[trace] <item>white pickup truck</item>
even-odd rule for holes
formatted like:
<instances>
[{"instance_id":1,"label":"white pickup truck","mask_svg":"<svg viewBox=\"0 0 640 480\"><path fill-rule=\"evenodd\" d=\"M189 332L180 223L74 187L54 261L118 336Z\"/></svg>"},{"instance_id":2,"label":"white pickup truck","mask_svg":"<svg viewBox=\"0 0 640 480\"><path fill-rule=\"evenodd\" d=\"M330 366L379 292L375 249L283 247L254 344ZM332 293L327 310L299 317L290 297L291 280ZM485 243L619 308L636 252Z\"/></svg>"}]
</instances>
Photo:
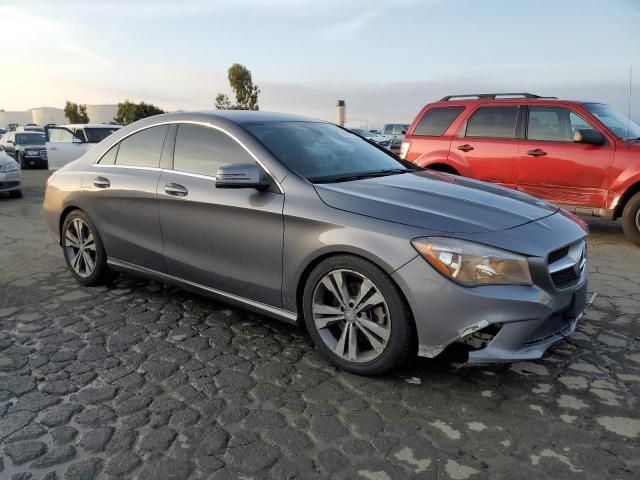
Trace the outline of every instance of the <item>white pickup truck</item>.
<instances>
[{"instance_id":1,"label":"white pickup truck","mask_svg":"<svg viewBox=\"0 0 640 480\"><path fill-rule=\"evenodd\" d=\"M120 125L97 124L69 124L71 125L53 126L46 127L47 141L46 145L48 157L49 169L54 170L58 169L81 156L95 144L99 142L121 127Z\"/></svg>"}]
</instances>

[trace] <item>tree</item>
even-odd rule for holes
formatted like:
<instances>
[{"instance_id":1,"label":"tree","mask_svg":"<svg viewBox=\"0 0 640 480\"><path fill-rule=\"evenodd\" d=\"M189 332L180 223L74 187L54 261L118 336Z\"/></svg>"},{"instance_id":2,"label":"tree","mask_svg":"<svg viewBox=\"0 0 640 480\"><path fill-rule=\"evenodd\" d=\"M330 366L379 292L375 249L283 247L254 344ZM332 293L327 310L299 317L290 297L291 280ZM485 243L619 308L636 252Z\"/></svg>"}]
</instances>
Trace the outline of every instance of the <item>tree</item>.
<instances>
[{"instance_id":1,"label":"tree","mask_svg":"<svg viewBox=\"0 0 640 480\"><path fill-rule=\"evenodd\" d=\"M119 103L116 117L114 119L114 123L122 125L127 125L141 119L156 115L165 113L166 112L154 105L145 103L145 102L136 103L126 100L123 102Z\"/></svg>"},{"instance_id":2,"label":"tree","mask_svg":"<svg viewBox=\"0 0 640 480\"><path fill-rule=\"evenodd\" d=\"M251 72L243 65L235 63L228 70L228 78L231 88L235 94L236 104L232 105L228 96L224 94L218 94L216 98L216 109L223 109L250 110L259 110L258 101L260 90L257 85L253 84Z\"/></svg>"},{"instance_id":3,"label":"tree","mask_svg":"<svg viewBox=\"0 0 640 480\"><path fill-rule=\"evenodd\" d=\"M81 105L68 101L66 101L64 112L66 118L68 119L69 123L75 124L78 123L89 123L89 118L86 109L86 105Z\"/></svg>"}]
</instances>

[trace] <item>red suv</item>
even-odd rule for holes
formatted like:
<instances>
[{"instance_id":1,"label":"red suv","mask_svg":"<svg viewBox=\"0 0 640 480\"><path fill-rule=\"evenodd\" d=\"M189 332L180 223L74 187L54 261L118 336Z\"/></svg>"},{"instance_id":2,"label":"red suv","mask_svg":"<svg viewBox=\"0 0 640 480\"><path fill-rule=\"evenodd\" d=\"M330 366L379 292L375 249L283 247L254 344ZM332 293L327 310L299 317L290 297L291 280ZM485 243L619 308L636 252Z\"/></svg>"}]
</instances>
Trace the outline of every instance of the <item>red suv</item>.
<instances>
[{"instance_id":1,"label":"red suv","mask_svg":"<svg viewBox=\"0 0 640 480\"><path fill-rule=\"evenodd\" d=\"M423 107L410 126L400 152L402 157L423 167L495 183L522 191L559 205L572 212L614 219L621 218L625 234L640 246L640 126L609 106L601 103L569 101L523 93L448 96Z\"/></svg>"}]
</instances>

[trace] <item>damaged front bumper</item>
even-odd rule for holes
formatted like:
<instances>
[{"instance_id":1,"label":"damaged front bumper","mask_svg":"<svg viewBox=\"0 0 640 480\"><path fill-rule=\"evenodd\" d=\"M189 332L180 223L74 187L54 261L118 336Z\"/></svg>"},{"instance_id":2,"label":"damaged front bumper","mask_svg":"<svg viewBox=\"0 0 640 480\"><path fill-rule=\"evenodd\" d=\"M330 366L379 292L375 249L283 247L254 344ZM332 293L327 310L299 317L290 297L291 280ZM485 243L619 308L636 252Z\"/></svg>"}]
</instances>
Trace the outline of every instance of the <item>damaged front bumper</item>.
<instances>
[{"instance_id":1,"label":"damaged front bumper","mask_svg":"<svg viewBox=\"0 0 640 480\"><path fill-rule=\"evenodd\" d=\"M471 288L462 287L446 279L436 272L421 258L417 258L394 273L394 279L404 291L414 316L419 342L418 355L426 357L435 357L451 344L460 343L464 345L468 355L467 364L486 364L540 359L551 345L573 333L587 305L587 285L586 270L573 287L557 289L550 284L527 286L486 286Z\"/></svg>"}]
</instances>

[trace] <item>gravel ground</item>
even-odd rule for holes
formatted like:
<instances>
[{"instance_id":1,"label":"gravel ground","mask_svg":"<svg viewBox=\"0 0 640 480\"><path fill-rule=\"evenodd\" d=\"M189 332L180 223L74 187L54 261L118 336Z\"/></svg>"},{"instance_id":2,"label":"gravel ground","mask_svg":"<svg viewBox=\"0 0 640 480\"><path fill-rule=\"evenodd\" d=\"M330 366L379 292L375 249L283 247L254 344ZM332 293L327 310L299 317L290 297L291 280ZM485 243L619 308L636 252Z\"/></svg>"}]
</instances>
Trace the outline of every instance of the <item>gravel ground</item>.
<instances>
[{"instance_id":1,"label":"gravel ground","mask_svg":"<svg viewBox=\"0 0 640 480\"><path fill-rule=\"evenodd\" d=\"M0 479L106 479L331 478L382 480L412 478L437 479L637 479L640 475L640 329L640 249L627 242L618 223L590 220L591 289L600 294L570 340L558 344L539 362L477 368L461 368L449 359L418 359L392 375L374 379L348 375L329 366L301 330L171 287L122 275L109 288L83 288L67 273L60 249L47 233L40 213L45 172L25 171L25 199L0 199Z\"/></svg>"}]
</instances>

